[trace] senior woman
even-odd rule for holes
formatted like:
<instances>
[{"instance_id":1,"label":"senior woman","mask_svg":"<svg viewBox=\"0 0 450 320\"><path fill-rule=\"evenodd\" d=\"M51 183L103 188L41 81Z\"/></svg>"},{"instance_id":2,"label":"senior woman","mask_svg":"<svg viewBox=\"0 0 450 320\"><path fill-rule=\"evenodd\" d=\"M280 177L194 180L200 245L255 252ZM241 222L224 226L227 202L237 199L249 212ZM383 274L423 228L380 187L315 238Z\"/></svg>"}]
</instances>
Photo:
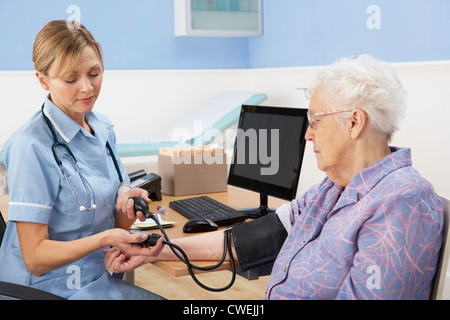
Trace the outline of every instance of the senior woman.
<instances>
[{"instance_id":1,"label":"senior woman","mask_svg":"<svg viewBox=\"0 0 450 320\"><path fill-rule=\"evenodd\" d=\"M104 265L102 249L113 246L138 254L144 249L132 244L143 241L142 235L131 235L128 230L137 217L144 221L143 213L135 213L130 197L139 196L150 202L147 191L140 189L132 189L121 183L129 183L129 178L115 150L115 136L110 119L92 110L101 90L103 71L103 60L100 46L85 27L75 28L63 21L49 21L37 35L33 50L33 58L39 83L49 93L44 103L26 124L11 136L4 148L5 163L7 168L10 195L9 210L9 221L0 251L0 280L37 288L70 299L160 299L157 295L110 276ZM162 247L161 241L150 253L147 249L144 254L157 254Z\"/></svg>"},{"instance_id":2,"label":"senior woman","mask_svg":"<svg viewBox=\"0 0 450 320\"><path fill-rule=\"evenodd\" d=\"M277 209L277 213L232 228L235 253L243 269L276 260L266 291L266 299L425 299L429 297L441 245L443 222L443 206L433 188L411 165L410 149L390 147L388 143L398 127L406 105L406 94L391 66L366 55L343 59L324 69L310 86L309 126L305 139L313 143L318 166L328 177L310 189L298 199ZM175 240L187 253L191 259L219 259L222 235L215 233ZM105 258L106 264L118 271L128 270L155 258L149 257L133 257L112 249ZM158 259L164 260L173 259L171 252L165 247ZM218 252L208 253L207 249L216 248Z\"/></svg>"}]
</instances>

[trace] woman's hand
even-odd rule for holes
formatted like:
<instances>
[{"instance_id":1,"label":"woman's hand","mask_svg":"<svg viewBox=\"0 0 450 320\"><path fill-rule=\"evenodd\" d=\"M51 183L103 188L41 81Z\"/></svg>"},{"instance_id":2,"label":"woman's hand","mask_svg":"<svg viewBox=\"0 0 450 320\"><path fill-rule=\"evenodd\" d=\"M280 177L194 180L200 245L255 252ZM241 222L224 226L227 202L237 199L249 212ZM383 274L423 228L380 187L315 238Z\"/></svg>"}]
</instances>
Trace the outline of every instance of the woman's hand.
<instances>
[{"instance_id":1,"label":"woman's hand","mask_svg":"<svg viewBox=\"0 0 450 320\"><path fill-rule=\"evenodd\" d=\"M129 221L134 222L137 218L142 222L146 220L146 219L143 213L139 211L137 212L134 211L134 202L131 198L136 196L142 198L149 204L151 203L151 199L149 199L149 195L147 191L139 188L135 188L121 194L117 197L116 204L116 208L117 218L123 217L127 217Z\"/></svg>"},{"instance_id":2,"label":"woman's hand","mask_svg":"<svg viewBox=\"0 0 450 320\"><path fill-rule=\"evenodd\" d=\"M148 235L145 233L131 233L128 231L118 228L107 230L105 232L107 238L105 242L107 246L114 247L118 249L128 253L130 255L152 255L154 251L149 251L149 249L157 247L158 249L162 249L163 245L162 246L163 237L160 238L157 243L154 247L150 247L147 243L143 242L147 239Z\"/></svg>"},{"instance_id":3,"label":"woman's hand","mask_svg":"<svg viewBox=\"0 0 450 320\"><path fill-rule=\"evenodd\" d=\"M106 268L111 272L116 273L120 273L129 272L147 263L147 256L130 256L117 248L113 248L108 250L104 250L105 256L104 260Z\"/></svg>"},{"instance_id":4,"label":"woman's hand","mask_svg":"<svg viewBox=\"0 0 450 320\"><path fill-rule=\"evenodd\" d=\"M145 244L141 245L131 244L130 245L125 243L121 245L121 249L116 247L108 250L104 250L105 256L104 260L106 268L112 272L120 273L123 272L128 272L142 265L155 260L162 250L164 246L163 241L163 236L158 241L155 246L151 247ZM141 234L128 234L137 239L131 240L138 242L137 240L142 241Z\"/></svg>"}]
</instances>

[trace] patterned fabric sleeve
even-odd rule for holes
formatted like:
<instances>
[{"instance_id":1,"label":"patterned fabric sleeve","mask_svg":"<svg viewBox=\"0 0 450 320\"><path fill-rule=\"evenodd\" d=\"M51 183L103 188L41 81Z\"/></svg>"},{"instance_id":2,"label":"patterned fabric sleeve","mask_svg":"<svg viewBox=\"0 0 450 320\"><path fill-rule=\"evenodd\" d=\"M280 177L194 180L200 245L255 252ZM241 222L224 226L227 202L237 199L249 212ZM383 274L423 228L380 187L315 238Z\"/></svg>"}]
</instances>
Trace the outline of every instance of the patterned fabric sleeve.
<instances>
[{"instance_id":1,"label":"patterned fabric sleeve","mask_svg":"<svg viewBox=\"0 0 450 320\"><path fill-rule=\"evenodd\" d=\"M436 209L430 207L430 203L414 195L402 196L374 207L376 211L364 224L360 230L357 242L358 251L355 256L352 264L337 298L342 299L428 299L430 288L435 271L435 266L439 253L439 246L435 245L441 242L441 225L435 224L438 219Z\"/></svg>"}]
</instances>

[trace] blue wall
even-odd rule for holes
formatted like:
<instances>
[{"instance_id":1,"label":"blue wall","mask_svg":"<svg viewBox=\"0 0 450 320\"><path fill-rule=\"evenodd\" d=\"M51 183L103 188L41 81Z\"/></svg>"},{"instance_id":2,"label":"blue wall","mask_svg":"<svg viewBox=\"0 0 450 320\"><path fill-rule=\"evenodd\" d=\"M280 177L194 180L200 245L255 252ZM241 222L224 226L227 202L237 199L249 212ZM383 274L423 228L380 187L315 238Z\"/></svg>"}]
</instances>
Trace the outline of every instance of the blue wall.
<instances>
[{"instance_id":1,"label":"blue wall","mask_svg":"<svg viewBox=\"0 0 450 320\"><path fill-rule=\"evenodd\" d=\"M322 65L334 62L336 58L356 54L369 53L383 60L391 62L400 62L442 60L450 60L450 0L444 0L276 0L264 0L264 36L250 40L250 67L280 67ZM367 12L370 5L377 5L379 9L379 29L368 29L367 22L372 27L373 11Z\"/></svg>"},{"instance_id":2,"label":"blue wall","mask_svg":"<svg viewBox=\"0 0 450 320\"><path fill-rule=\"evenodd\" d=\"M71 15L66 12L69 5L78 5L81 10L81 20L103 45L106 69L174 69L251 68L305 66L327 64L342 56L347 56L357 53L370 53L381 59L392 62L450 60L450 0L264 0L264 33L262 37L246 39L208 38L180 38L174 36L173 17L173 0L0 0L0 70L32 70L31 52L35 36L47 21L55 19L66 19ZM373 14L365 12L370 5L377 5L380 10L380 29L369 29L366 24Z\"/></svg>"},{"instance_id":3,"label":"blue wall","mask_svg":"<svg viewBox=\"0 0 450 320\"><path fill-rule=\"evenodd\" d=\"M248 39L193 38L182 38L174 36L173 0L32 0L0 0L0 70L33 70L32 48L36 35L46 22L56 19L67 19L72 15L67 13L67 8L71 5L79 5L81 12L81 22L92 32L94 36L102 45L105 57L105 68L110 69L176 69L219 68L245 68L249 67L248 54Z\"/></svg>"}]
</instances>

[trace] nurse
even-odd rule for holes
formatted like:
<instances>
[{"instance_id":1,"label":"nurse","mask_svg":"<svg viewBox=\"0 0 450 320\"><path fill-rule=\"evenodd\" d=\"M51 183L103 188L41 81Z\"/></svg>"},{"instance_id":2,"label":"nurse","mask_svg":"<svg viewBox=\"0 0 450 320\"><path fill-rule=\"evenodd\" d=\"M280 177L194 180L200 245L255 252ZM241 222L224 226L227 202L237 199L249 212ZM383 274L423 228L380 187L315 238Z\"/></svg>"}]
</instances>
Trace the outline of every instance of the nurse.
<instances>
[{"instance_id":1,"label":"nurse","mask_svg":"<svg viewBox=\"0 0 450 320\"><path fill-rule=\"evenodd\" d=\"M44 103L25 125L11 136L4 148L5 164L7 168L10 201L9 206L9 221L0 252L0 281L11 282L40 289L70 299L161 299L157 295L110 276L104 265L102 249L113 246L129 250L138 255L143 251L158 255L163 246L162 239L150 250L131 244L143 241L142 235L131 234L127 231L137 218L145 220L141 212L134 213L132 196L141 196L150 204L147 191L128 187L129 178L116 152L115 137L112 124L107 117L92 110L100 92L104 68L101 48L87 29L82 25L76 28L62 20L48 22L37 36L33 50L33 59L39 84L49 93Z\"/></svg>"}]
</instances>

